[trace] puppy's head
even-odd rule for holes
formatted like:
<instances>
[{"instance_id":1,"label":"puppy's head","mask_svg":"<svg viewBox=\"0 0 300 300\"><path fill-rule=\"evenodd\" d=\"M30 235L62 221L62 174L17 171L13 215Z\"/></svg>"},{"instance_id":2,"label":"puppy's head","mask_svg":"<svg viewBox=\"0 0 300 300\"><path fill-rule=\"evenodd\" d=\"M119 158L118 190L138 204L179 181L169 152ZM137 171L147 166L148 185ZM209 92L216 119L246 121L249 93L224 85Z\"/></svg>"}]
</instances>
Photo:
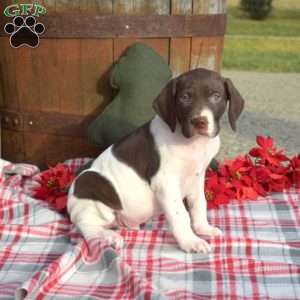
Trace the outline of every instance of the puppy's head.
<instances>
[{"instance_id":1,"label":"puppy's head","mask_svg":"<svg viewBox=\"0 0 300 300\"><path fill-rule=\"evenodd\" d=\"M244 107L244 100L234 86L230 79L226 79L222 77L217 73L206 69L196 69L183 74L170 81L161 92L157 98L153 101L153 107L156 112L168 125L174 133L177 124L179 124L183 135L188 138L198 135L202 135L210 137L214 137L220 132L220 120L226 109L228 102L228 115L230 124L233 130L236 130L236 122Z\"/></svg>"}]
</instances>

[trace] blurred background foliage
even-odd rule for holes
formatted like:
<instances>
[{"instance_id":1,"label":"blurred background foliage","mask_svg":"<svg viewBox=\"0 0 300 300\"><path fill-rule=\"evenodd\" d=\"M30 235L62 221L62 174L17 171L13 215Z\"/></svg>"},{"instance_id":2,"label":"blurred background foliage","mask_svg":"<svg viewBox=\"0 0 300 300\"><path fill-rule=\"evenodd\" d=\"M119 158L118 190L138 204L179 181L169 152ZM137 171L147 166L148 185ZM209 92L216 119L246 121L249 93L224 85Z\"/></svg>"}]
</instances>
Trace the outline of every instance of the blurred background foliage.
<instances>
[{"instance_id":1,"label":"blurred background foliage","mask_svg":"<svg viewBox=\"0 0 300 300\"><path fill-rule=\"evenodd\" d=\"M251 18L259 20L265 19L270 13L272 9L273 8L272 3L273 0L240 0L240 6Z\"/></svg>"}]
</instances>

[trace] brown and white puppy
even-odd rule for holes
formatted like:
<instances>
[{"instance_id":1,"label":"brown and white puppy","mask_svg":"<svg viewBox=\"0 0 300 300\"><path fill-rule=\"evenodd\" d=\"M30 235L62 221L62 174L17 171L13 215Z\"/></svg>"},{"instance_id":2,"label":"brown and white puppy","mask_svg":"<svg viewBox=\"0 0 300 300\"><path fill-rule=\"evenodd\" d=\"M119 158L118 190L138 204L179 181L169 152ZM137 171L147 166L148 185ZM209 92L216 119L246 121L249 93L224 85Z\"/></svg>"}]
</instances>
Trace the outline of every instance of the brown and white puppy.
<instances>
[{"instance_id":1,"label":"brown and white puppy","mask_svg":"<svg viewBox=\"0 0 300 300\"><path fill-rule=\"evenodd\" d=\"M236 122L243 109L244 101L230 80L222 78L218 73L204 69L198 69L188 72L170 81L154 101L153 107L157 114L153 119L139 128L129 135L107 149L95 160L90 168L81 172L70 188L68 200L68 210L72 221L79 229L86 239L99 237L116 247L122 246L123 242L121 236L111 229L119 225L123 225L136 228L156 214L164 213L174 236L180 248L187 252L191 251L207 253L210 249L209 244L198 236L203 235L213 236L222 234L219 229L211 226L207 220L206 203L204 191L204 181L205 171L211 160L218 151L220 143L218 134L220 130L220 120L228 105L228 115L232 129L236 130ZM188 212L185 208L183 199L187 200Z\"/></svg>"}]
</instances>

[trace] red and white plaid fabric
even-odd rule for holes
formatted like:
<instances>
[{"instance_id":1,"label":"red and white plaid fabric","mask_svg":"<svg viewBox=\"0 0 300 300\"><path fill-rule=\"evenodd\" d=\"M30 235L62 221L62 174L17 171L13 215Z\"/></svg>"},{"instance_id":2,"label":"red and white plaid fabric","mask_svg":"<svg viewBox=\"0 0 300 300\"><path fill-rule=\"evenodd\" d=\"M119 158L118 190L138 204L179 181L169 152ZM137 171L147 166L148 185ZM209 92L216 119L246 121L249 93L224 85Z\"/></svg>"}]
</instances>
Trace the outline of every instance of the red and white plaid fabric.
<instances>
[{"instance_id":1,"label":"red and white plaid fabric","mask_svg":"<svg viewBox=\"0 0 300 300\"><path fill-rule=\"evenodd\" d=\"M215 299L300 299L300 190L292 190L247 202L234 202L217 210L211 210L209 214L210 222L223 230L225 237L209 239L213 250L209 255L199 254L187 254L178 249L163 216L148 223L139 230L120 230L126 242L125 248L118 252L98 240L85 241L66 217L53 210L45 203L28 195L31 187L36 184L35 179L39 172L36 167L28 165L11 165L5 167L0 180L0 299L51 299ZM83 164L86 160L75 160L67 163L74 171Z\"/></svg>"}]
</instances>

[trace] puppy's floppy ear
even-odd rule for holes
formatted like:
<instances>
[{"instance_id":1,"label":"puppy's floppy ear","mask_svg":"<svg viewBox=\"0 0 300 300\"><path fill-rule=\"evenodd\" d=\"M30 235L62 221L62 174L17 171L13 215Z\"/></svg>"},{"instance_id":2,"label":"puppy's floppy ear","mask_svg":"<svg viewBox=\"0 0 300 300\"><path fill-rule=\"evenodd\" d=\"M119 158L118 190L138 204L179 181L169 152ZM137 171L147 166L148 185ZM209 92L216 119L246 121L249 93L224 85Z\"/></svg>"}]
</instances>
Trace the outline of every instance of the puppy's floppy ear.
<instances>
[{"instance_id":1,"label":"puppy's floppy ear","mask_svg":"<svg viewBox=\"0 0 300 300\"><path fill-rule=\"evenodd\" d=\"M224 81L225 91L226 89L226 95L229 102L229 106L228 113L229 120L232 130L236 131L236 122L242 111L244 107L244 100L238 91L235 87L230 79L226 78Z\"/></svg>"},{"instance_id":2,"label":"puppy's floppy ear","mask_svg":"<svg viewBox=\"0 0 300 300\"><path fill-rule=\"evenodd\" d=\"M174 80L170 80L157 97L154 101L152 106L155 111L160 117L162 119L166 122L172 131L173 132L175 131L176 127L176 104L175 100L176 90L176 79L172 79Z\"/></svg>"}]
</instances>

